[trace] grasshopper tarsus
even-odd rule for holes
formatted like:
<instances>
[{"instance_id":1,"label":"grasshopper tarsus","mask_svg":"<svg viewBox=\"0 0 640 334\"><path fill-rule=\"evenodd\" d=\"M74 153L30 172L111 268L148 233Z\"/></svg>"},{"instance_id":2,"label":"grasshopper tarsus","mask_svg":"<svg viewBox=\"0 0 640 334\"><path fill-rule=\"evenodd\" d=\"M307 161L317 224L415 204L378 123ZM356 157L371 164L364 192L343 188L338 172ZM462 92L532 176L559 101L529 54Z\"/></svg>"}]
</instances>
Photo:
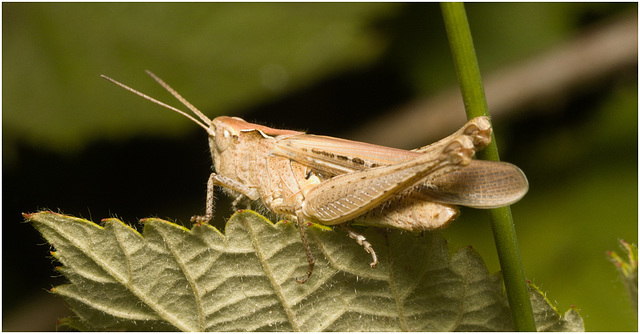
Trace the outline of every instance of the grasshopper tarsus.
<instances>
[{"instance_id":1,"label":"grasshopper tarsus","mask_svg":"<svg viewBox=\"0 0 640 334\"><path fill-rule=\"evenodd\" d=\"M296 278L296 282L299 284L304 284L310 278L311 274L311 272L307 272L306 276L302 277L298 277Z\"/></svg>"},{"instance_id":2,"label":"grasshopper tarsus","mask_svg":"<svg viewBox=\"0 0 640 334\"><path fill-rule=\"evenodd\" d=\"M310 262L309 264L309 268L306 274L306 276L302 277L297 277L296 280L297 283L302 284L306 283L306 282L310 277L313 271L314 265L315 264Z\"/></svg>"},{"instance_id":3,"label":"grasshopper tarsus","mask_svg":"<svg viewBox=\"0 0 640 334\"><path fill-rule=\"evenodd\" d=\"M378 263L378 259L376 254L372 246L366 239L362 234L356 232L348 227L343 225L339 225L342 229L346 231L348 236L356 241L359 245L363 246L366 252L372 256L372 261L370 264L371 268L375 268Z\"/></svg>"},{"instance_id":4,"label":"grasshopper tarsus","mask_svg":"<svg viewBox=\"0 0 640 334\"><path fill-rule=\"evenodd\" d=\"M190 218L191 223L192 222L199 223L201 224L205 224L209 222L212 218L212 215L195 215Z\"/></svg>"},{"instance_id":5,"label":"grasshopper tarsus","mask_svg":"<svg viewBox=\"0 0 640 334\"><path fill-rule=\"evenodd\" d=\"M377 266L378 262L377 256L372 246L369 242L365 241L365 245L362 245L366 248L364 249L371 254L372 258L372 262L370 264L371 268L375 268Z\"/></svg>"}]
</instances>

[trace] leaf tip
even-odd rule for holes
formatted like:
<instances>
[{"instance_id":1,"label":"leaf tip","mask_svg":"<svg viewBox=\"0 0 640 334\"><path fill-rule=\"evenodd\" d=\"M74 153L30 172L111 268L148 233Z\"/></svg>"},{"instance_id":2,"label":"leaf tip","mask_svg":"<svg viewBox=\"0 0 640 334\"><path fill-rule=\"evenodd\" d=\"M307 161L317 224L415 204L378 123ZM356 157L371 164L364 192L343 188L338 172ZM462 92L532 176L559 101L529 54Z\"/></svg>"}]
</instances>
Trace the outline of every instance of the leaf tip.
<instances>
[{"instance_id":1,"label":"leaf tip","mask_svg":"<svg viewBox=\"0 0 640 334\"><path fill-rule=\"evenodd\" d=\"M103 225L110 222L115 222L113 223L122 222L117 218L112 217L108 218L104 218L99 221L103 224Z\"/></svg>"},{"instance_id":2,"label":"leaf tip","mask_svg":"<svg viewBox=\"0 0 640 334\"><path fill-rule=\"evenodd\" d=\"M46 214L60 215L58 213L48 210L44 210L42 211L31 213L22 213L23 218L30 221L36 218L37 215Z\"/></svg>"}]
</instances>

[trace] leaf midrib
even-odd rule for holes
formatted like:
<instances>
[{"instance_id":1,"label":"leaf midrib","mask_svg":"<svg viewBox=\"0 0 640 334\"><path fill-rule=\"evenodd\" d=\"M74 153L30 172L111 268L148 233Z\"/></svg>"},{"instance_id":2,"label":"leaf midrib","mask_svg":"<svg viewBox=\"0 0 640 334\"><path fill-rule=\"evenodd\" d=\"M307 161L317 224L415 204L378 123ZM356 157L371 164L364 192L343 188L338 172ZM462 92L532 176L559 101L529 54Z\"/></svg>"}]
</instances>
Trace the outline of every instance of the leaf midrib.
<instances>
[{"instance_id":1,"label":"leaf midrib","mask_svg":"<svg viewBox=\"0 0 640 334\"><path fill-rule=\"evenodd\" d=\"M156 229L163 239L166 245L185 277L189 283L190 288L194 296L196 303L196 307L198 315L198 327L197 331L201 331L201 332L206 330L205 320L204 309L201 296L198 292L197 285L196 281L189 271L181 256L177 253L172 245L164 233L163 235L164 229Z\"/></svg>"},{"instance_id":2,"label":"leaf midrib","mask_svg":"<svg viewBox=\"0 0 640 334\"><path fill-rule=\"evenodd\" d=\"M284 296L281 286L277 282L269 264L268 259L264 252L258 239L256 231L252 228L252 224L248 223L243 217L242 222L243 226L249 231L249 235L255 250L256 255L265 272L265 275L271 284L275 294L283 308L292 327L293 331L297 332L301 331L300 326L296 320L295 312L293 310L290 304Z\"/></svg>"}]
</instances>

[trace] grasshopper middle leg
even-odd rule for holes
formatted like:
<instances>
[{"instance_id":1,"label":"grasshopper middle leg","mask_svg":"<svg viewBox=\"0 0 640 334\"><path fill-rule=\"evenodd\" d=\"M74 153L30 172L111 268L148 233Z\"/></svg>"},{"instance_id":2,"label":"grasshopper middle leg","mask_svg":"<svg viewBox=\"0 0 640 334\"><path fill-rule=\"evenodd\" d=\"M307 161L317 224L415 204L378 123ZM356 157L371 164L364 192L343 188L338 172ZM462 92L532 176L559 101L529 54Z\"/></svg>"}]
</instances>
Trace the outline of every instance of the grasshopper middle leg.
<instances>
[{"instance_id":1,"label":"grasshopper middle leg","mask_svg":"<svg viewBox=\"0 0 640 334\"><path fill-rule=\"evenodd\" d=\"M363 246L366 251L372 256L372 261L370 264L371 267L374 268L378 265L378 259L376 254L372 246L366 239L363 235L356 232L350 228L345 225L337 225L341 228L346 231L348 236L356 241L359 245Z\"/></svg>"}]
</instances>

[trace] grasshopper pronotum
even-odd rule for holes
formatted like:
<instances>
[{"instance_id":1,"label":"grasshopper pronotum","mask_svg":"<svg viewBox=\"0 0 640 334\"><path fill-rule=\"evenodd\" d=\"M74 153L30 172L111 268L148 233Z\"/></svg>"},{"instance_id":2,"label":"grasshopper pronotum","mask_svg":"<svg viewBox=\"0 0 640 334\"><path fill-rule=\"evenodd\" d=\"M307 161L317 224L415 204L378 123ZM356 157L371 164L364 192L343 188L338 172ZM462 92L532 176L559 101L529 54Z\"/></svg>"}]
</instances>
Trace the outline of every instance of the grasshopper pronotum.
<instances>
[{"instance_id":1,"label":"grasshopper pronotum","mask_svg":"<svg viewBox=\"0 0 640 334\"><path fill-rule=\"evenodd\" d=\"M453 134L433 144L409 151L331 137L311 135L296 131L275 129L247 122L239 118L222 116L211 120L155 75L147 70L150 76L193 112L200 120L185 112L159 101L105 76L104 78L146 99L183 115L207 131L215 171L208 178L205 216L192 216L191 221L206 223L212 218L214 209L214 186L221 186L234 198L234 207L243 200L258 201L272 212L296 221L308 261L307 275L296 280L302 284L310 277L315 263L306 236L306 223L311 221L326 225L339 225L372 256L371 268L379 262L372 246L364 237L345 225L350 221L364 225L419 231L443 228L456 218L459 212L456 205L480 208L493 208L511 204L522 198L528 190L527 178L519 168L509 163L472 160L473 154L490 143L492 130L488 117L475 117Z\"/></svg>"}]
</instances>

